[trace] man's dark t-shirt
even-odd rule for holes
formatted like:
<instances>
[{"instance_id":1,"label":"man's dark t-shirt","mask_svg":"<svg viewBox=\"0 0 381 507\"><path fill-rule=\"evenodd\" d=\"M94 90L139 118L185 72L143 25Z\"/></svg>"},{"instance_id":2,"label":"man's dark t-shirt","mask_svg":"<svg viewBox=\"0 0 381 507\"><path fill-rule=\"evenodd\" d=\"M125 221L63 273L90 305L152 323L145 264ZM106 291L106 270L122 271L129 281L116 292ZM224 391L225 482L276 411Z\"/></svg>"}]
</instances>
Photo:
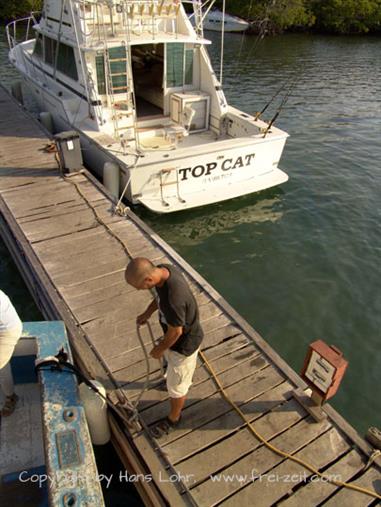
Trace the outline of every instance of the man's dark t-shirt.
<instances>
[{"instance_id":1,"label":"man's dark t-shirt","mask_svg":"<svg viewBox=\"0 0 381 507\"><path fill-rule=\"evenodd\" d=\"M158 303L160 315L160 322L165 333L167 329L167 324L174 327L183 326L183 333L170 349L180 353L186 356L190 356L200 345L203 338L203 332L199 320L199 313L197 303L186 281L180 271L175 266L164 264L157 267L165 268L170 272L170 276L164 283L162 287L155 287L159 299Z\"/></svg>"}]
</instances>

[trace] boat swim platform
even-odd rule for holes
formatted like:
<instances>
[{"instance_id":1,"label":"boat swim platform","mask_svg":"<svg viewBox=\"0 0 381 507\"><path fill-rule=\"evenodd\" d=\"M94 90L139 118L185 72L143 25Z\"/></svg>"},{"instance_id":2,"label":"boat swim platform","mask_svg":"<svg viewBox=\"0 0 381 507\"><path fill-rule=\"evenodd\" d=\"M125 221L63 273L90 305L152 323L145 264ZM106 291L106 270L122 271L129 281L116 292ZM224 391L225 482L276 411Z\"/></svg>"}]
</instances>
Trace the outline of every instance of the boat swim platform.
<instances>
[{"instance_id":1,"label":"boat swim platform","mask_svg":"<svg viewBox=\"0 0 381 507\"><path fill-rule=\"evenodd\" d=\"M381 473L380 458L370 459L374 450L329 403L323 406L326 418L317 423L292 395L296 389L307 391L307 386L300 377L266 342L197 272L127 207L124 216L113 215L114 201L101 184L85 170L64 177L59 171L55 154L43 151L50 140L40 125L19 106L4 90L0 88L0 231L34 299L46 318L65 322L74 356L81 369L103 383L111 394L119 389L131 403L139 396L146 377L146 365L142 348L139 343L135 320L151 299L149 291L137 291L125 283L124 272L130 256L145 256L155 263L172 263L182 270L199 304L201 321L205 334L202 350L229 396L253 425L271 444L308 463L330 477L381 493ZM316 480L314 474L303 466L270 450L249 431L249 426L224 398L205 365L199 360L179 427L156 441L148 430L169 411L167 391L152 381L139 404L140 431L110 411L113 443L146 506L227 506L231 505L258 506L281 505L285 507L304 505L351 506L374 506L379 501L375 497L334 484ZM158 360L149 359L153 381L160 377ZM162 336L159 324L151 318L155 340ZM140 329L147 348L152 344L145 325Z\"/></svg>"}]
</instances>

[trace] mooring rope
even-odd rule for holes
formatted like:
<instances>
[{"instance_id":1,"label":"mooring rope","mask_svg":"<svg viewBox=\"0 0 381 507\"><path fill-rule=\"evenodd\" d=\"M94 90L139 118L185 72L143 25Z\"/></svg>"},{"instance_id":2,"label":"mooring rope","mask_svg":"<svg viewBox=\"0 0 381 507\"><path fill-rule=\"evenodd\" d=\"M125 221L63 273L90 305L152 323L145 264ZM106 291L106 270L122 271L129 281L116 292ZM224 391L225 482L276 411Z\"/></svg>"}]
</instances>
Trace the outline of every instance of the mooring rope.
<instances>
[{"instance_id":1,"label":"mooring rope","mask_svg":"<svg viewBox=\"0 0 381 507\"><path fill-rule=\"evenodd\" d=\"M327 475L318 471L316 468L303 460L295 456L283 451L270 443L270 442L257 431L251 422L235 402L229 397L212 367L203 353L200 350L199 354L210 374L216 383L223 396L225 399L241 417L253 435L263 443L268 449L281 456L291 460L303 466L313 473L322 478L325 482L329 482L336 485L336 486L343 487L354 490L358 492L363 493L381 500L381 496L374 491L352 484L334 479Z\"/></svg>"}]
</instances>

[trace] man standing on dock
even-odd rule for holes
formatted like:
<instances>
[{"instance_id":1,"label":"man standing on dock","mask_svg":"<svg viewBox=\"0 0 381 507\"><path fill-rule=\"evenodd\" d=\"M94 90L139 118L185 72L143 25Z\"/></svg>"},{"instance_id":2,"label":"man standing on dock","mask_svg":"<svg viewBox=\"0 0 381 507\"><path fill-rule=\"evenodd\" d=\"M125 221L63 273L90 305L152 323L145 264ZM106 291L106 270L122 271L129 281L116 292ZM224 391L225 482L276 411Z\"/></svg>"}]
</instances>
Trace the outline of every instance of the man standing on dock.
<instances>
[{"instance_id":1,"label":"man standing on dock","mask_svg":"<svg viewBox=\"0 0 381 507\"><path fill-rule=\"evenodd\" d=\"M170 413L164 420L160 421L153 431L154 436L158 438L177 426L181 418L181 414L197 363L197 356L203 336L203 332L199 320L199 313L197 303L186 281L180 271L174 266L166 264L155 266L147 258L134 258L127 266L125 275L127 283L139 290L153 289L155 297L145 311L137 317L137 325L144 325L155 311L159 309L159 318L164 334L163 340L151 350L150 355L156 359L160 359L164 356L167 361L166 383L170 401Z\"/></svg>"},{"instance_id":2,"label":"man standing on dock","mask_svg":"<svg viewBox=\"0 0 381 507\"><path fill-rule=\"evenodd\" d=\"M5 396L5 402L1 411L1 416L6 417L12 414L15 408L18 398L14 391L14 385L10 365L10 361L15 347L22 333L22 323L15 309L6 294L0 290L0 387Z\"/></svg>"}]
</instances>

